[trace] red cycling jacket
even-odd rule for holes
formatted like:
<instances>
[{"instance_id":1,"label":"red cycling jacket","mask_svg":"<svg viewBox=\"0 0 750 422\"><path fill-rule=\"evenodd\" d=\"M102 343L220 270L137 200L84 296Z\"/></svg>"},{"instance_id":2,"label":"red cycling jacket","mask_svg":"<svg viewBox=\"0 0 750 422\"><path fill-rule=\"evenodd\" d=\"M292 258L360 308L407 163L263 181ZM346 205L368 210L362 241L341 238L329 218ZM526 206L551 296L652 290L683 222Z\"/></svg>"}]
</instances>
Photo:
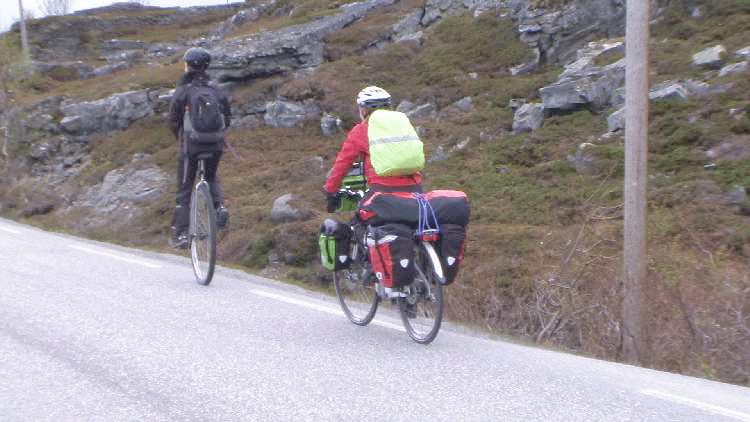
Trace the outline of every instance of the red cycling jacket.
<instances>
[{"instance_id":1,"label":"red cycling jacket","mask_svg":"<svg viewBox=\"0 0 750 422\"><path fill-rule=\"evenodd\" d=\"M422 181L422 177L420 172L407 176L378 176L372 166L369 155L369 144L367 135L368 131L367 120L359 123L349 132L338 153L334 164L324 185L325 192L333 193L337 192L340 187L342 180L352 165L360 155L364 158L365 172L365 176L369 186L374 187L381 186L393 188L420 185Z\"/></svg>"}]
</instances>

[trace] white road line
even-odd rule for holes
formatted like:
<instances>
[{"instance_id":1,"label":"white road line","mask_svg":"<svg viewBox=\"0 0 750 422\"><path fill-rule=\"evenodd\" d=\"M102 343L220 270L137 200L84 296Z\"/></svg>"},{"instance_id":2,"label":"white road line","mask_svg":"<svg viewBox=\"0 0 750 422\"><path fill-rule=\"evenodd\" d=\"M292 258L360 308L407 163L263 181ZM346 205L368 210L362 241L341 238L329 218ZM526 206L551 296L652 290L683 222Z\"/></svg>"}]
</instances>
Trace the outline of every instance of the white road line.
<instances>
[{"instance_id":1,"label":"white road line","mask_svg":"<svg viewBox=\"0 0 750 422\"><path fill-rule=\"evenodd\" d=\"M327 313L336 315L340 315L344 312L340 308L336 308L318 304L303 300L297 299L266 291L257 289L253 289L251 292L258 295L284 302ZM395 324L375 319L371 323L384 327L400 331L404 331L404 327Z\"/></svg>"},{"instance_id":2,"label":"white road line","mask_svg":"<svg viewBox=\"0 0 750 422\"><path fill-rule=\"evenodd\" d=\"M0 225L0 230L8 232L14 234L20 234L21 232L17 230L1 226Z\"/></svg>"},{"instance_id":3,"label":"white road line","mask_svg":"<svg viewBox=\"0 0 750 422\"><path fill-rule=\"evenodd\" d=\"M80 250L86 252L124 261L133 263L151 268L161 268L161 265L155 264L148 262L135 258L112 253L101 250L89 248L73 244L70 244L69 247Z\"/></svg>"},{"instance_id":4,"label":"white road line","mask_svg":"<svg viewBox=\"0 0 750 422\"><path fill-rule=\"evenodd\" d=\"M379 325L383 327L388 328L399 331L405 331L405 328L402 326L375 319L371 322L374 324Z\"/></svg>"},{"instance_id":5,"label":"white road line","mask_svg":"<svg viewBox=\"0 0 750 422\"><path fill-rule=\"evenodd\" d=\"M643 394L662 399L689 406L713 413L721 415L743 421L750 422L750 414L735 411L718 406L670 394L655 390L647 389L639 391Z\"/></svg>"}]
</instances>

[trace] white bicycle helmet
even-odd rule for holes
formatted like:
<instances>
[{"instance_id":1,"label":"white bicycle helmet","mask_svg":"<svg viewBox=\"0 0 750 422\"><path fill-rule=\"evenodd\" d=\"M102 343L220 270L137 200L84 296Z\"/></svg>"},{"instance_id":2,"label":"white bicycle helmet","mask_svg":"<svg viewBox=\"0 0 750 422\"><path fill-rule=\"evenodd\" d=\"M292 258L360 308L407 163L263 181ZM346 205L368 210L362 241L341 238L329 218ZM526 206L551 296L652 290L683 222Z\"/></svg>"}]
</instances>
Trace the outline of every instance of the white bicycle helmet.
<instances>
[{"instance_id":1,"label":"white bicycle helmet","mask_svg":"<svg viewBox=\"0 0 750 422\"><path fill-rule=\"evenodd\" d=\"M391 105L391 95L383 89L376 86L370 86L363 89L357 94L356 101L357 105L361 107L371 108L387 106Z\"/></svg>"}]
</instances>

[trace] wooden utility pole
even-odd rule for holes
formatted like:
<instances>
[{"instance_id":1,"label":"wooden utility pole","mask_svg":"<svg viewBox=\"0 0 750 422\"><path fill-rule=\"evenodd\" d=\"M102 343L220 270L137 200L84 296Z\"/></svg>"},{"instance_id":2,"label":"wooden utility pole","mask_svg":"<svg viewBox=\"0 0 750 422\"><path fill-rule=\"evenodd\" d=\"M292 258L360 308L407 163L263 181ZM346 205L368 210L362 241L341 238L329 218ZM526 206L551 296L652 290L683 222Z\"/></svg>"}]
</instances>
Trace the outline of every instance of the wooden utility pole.
<instances>
[{"instance_id":1,"label":"wooden utility pole","mask_svg":"<svg viewBox=\"0 0 750 422\"><path fill-rule=\"evenodd\" d=\"M30 53L29 49L27 33L26 28L25 15L22 0L18 0L19 7L19 11L21 39L22 49L24 62L28 64L30 61Z\"/></svg>"},{"instance_id":2,"label":"wooden utility pole","mask_svg":"<svg viewBox=\"0 0 750 422\"><path fill-rule=\"evenodd\" d=\"M650 0L626 0L626 54L625 148L624 215L624 252L623 349L625 357L630 362L643 363L643 340L641 307L642 303L642 289L645 284L647 272L647 249L646 238L647 206L646 201L648 145L648 114L649 64L648 46L649 34Z\"/></svg>"}]
</instances>

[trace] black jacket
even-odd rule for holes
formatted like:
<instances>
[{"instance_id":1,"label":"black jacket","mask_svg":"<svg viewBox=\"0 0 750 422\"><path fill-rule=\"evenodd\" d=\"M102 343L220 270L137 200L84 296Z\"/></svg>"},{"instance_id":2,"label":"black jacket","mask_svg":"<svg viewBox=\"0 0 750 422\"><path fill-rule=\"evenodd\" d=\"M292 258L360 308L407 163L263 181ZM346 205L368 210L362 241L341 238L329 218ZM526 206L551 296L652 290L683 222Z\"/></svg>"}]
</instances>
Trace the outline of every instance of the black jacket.
<instances>
[{"instance_id":1,"label":"black jacket","mask_svg":"<svg viewBox=\"0 0 750 422\"><path fill-rule=\"evenodd\" d=\"M209 78L207 74L203 72L196 72L192 71L184 74L181 79L178 85L172 100L169 115L169 125L170 129L175 136L178 137L183 124L185 107L188 99L187 95L191 85L209 85ZM219 95L220 105L225 121L225 128L230 126L231 111L227 94L222 90L217 88Z\"/></svg>"}]
</instances>

